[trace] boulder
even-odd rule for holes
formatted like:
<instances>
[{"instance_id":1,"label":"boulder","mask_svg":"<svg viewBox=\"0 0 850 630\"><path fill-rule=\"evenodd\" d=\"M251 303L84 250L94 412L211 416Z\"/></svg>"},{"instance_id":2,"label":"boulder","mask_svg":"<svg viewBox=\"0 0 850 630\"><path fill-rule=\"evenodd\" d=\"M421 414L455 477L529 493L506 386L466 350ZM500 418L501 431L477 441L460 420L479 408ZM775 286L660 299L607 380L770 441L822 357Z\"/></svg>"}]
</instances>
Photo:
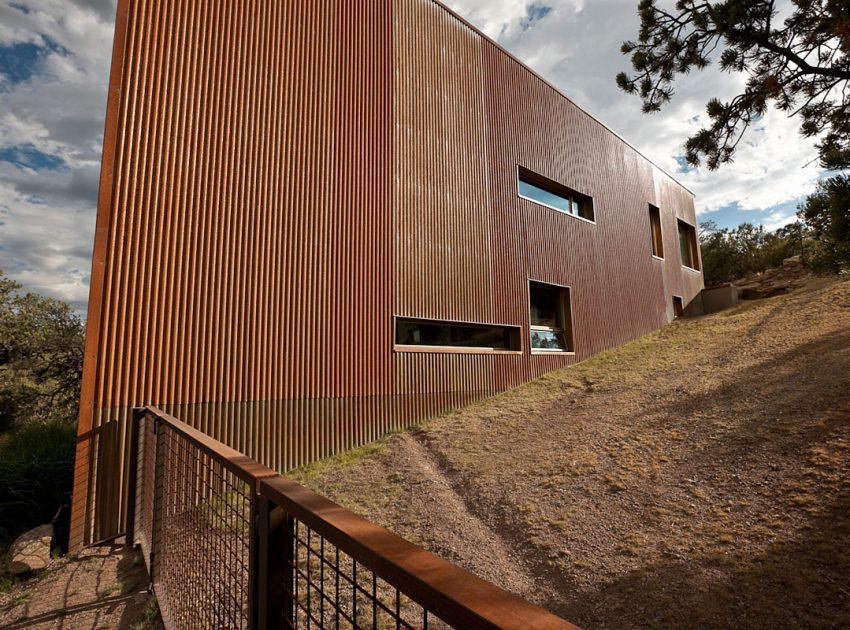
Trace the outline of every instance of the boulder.
<instances>
[{"instance_id":1,"label":"boulder","mask_svg":"<svg viewBox=\"0 0 850 630\"><path fill-rule=\"evenodd\" d=\"M799 255L797 255L784 259L782 265L786 268L794 267L798 267L802 265L802 257Z\"/></svg>"},{"instance_id":2,"label":"boulder","mask_svg":"<svg viewBox=\"0 0 850 630\"><path fill-rule=\"evenodd\" d=\"M14 575L25 573L42 569L47 567L51 560L51 543L53 536L53 526L49 524L37 527L18 537L9 549L7 560L8 570Z\"/></svg>"}]
</instances>

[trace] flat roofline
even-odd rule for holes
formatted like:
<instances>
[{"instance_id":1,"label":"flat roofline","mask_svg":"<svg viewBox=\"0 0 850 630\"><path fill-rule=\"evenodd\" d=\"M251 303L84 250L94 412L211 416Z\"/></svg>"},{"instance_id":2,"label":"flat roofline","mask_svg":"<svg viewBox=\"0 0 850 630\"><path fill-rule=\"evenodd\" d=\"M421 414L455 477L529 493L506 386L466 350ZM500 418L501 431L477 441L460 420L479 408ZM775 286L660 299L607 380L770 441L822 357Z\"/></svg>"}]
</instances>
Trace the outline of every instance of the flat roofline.
<instances>
[{"instance_id":1,"label":"flat roofline","mask_svg":"<svg viewBox=\"0 0 850 630\"><path fill-rule=\"evenodd\" d=\"M503 46L487 35L472 23L445 4L443 0L430 0L441 8L510 58L574 106L580 111L619 139L644 159L651 164L692 196L696 197L693 192L642 152L630 142L597 117L580 106L549 80L530 67Z\"/></svg>"}]
</instances>

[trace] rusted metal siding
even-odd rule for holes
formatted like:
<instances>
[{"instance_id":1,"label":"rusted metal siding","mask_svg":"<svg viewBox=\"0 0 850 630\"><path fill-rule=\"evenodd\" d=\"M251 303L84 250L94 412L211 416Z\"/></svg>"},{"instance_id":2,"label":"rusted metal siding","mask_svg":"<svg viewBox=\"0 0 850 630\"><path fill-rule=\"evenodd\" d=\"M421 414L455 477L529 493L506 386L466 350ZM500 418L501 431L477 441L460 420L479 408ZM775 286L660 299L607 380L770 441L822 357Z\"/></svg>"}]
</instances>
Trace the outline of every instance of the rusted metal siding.
<instances>
[{"instance_id":1,"label":"rusted metal siding","mask_svg":"<svg viewBox=\"0 0 850 630\"><path fill-rule=\"evenodd\" d=\"M440 6L429 0L394 0L394 94L396 125L394 165L396 186L394 214L395 226L396 315L447 320L495 323L493 308L493 262L490 249L491 227L483 81L483 43L479 35ZM482 395L494 391L493 361L491 356L419 353L397 353L396 358L399 395L444 392L477 392Z\"/></svg>"},{"instance_id":2,"label":"rusted metal siding","mask_svg":"<svg viewBox=\"0 0 850 630\"><path fill-rule=\"evenodd\" d=\"M395 0L394 98L396 123L395 150L395 208L397 296L397 314L462 321L490 321L492 317L492 262L490 252L490 205L486 151L482 43L479 36L439 6L428 0Z\"/></svg>"},{"instance_id":3,"label":"rusted metal siding","mask_svg":"<svg viewBox=\"0 0 850 630\"><path fill-rule=\"evenodd\" d=\"M695 215L692 195L637 153L630 146L493 43L485 43L485 69L489 170L493 213L492 256L498 260L494 311L504 320L527 327L529 322L528 280L535 280L570 287L576 355L534 355L521 358L497 356L497 389L512 386L556 368L581 360L655 329L669 321L667 307L675 293L691 300L702 287L701 275L680 269L675 221L677 216L695 225ZM590 223L517 197L517 166L521 165L593 198L595 223ZM663 217L666 260L652 258L648 203L659 206Z\"/></svg>"},{"instance_id":4,"label":"rusted metal siding","mask_svg":"<svg viewBox=\"0 0 850 630\"><path fill-rule=\"evenodd\" d=\"M327 436L352 435L359 444L384 432L383 415L340 414L356 426L329 429L308 402L278 423L259 424L243 415L243 405L256 401L341 400L392 394L395 380L391 357L393 297L392 262L392 29L390 2L203 2L199 0L121 1L118 25L115 89L121 96L110 100L104 159L112 168L101 188L80 435L74 515L76 537L102 538L118 531L126 409L137 404L196 404L213 413L192 416L209 434L282 468L353 443L343 439L326 449ZM293 434L314 436L301 443L287 438ZM270 442L286 442L287 447L266 448ZM289 460L281 454L295 442Z\"/></svg>"},{"instance_id":5,"label":"rusted metal siding","mask_svg":"<svg viewBox=\"0 0 850 630\"><path fill-rule=\"evenodd\" d=\"M672 294L691 300L702 286L702 275L679 267L676 216L695 224L692 196L615 135L466 23L432 0L383 0L343 4L330 0L210 3L199 0L120 0L104 148L80 420L73 518L74 543L109 537L122 529L128 412L132 406L154 404L274 469L283 470L369 442L387 432L574 362L661 326L669 319ZM455 354L396 352L393 348L395 315L523 326L522 354ZM529 279L570 286L576 354L533 356L528 349ZM518 198L515 175L518 163L594 198L596 222L591 224ZM652 259L647 203L661 208L666 260Z\"/></svg>"}]
</instances>

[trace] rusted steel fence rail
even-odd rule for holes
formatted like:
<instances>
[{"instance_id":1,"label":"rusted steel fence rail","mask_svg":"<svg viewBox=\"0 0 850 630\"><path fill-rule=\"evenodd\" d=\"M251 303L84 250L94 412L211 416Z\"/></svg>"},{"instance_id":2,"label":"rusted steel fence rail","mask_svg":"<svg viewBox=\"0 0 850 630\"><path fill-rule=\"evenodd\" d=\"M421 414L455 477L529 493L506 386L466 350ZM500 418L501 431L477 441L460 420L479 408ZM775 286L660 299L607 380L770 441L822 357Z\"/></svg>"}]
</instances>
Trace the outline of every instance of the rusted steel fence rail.
<instances>
[{"instance_id":1,"label":"rusted steel fence rail","mask_svg":"<svg viewBox=\"0 0 850 630\"><path fill-rule=\"evenodd\" d=\"M166 627L170 630L214 628L240 629L313 628L381 629L476 628L575 630L575 626L477 577L337 505L153 407L137 410L133 435L134 471L129 481L128 540L141 545Z\"/></svg>"}]
</instances>

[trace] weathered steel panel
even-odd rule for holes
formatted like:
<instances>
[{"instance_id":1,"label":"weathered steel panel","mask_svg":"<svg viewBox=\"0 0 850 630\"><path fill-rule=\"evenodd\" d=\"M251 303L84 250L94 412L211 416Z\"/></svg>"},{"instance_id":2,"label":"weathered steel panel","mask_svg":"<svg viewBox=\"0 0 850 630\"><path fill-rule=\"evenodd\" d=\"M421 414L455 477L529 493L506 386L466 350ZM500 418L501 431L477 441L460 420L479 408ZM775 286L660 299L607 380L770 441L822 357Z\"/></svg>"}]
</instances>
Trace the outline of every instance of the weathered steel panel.
<instances>
[{"instance_id":1,"label":"weathered steel panel","mask_svg":"<svg viewBox=\"0 0 850 630\"><path fill-rule=\"evenodd\" d=\"M487 174L482 55L482 40L477 34L430 0L395 0L394 96L396 124L395 149L395 208L397 296L397 314L448 320L492 322L490 233L489 196Z\"/></svg>"},{"instance_id":2,"label":"weathered steel panel","mask_svg":"<svg viewBox=\"0 0 850 630\"><path fill-rule=\"evenodd\" d=\"M673 293L692 300L702 287L701 275L681 269L677 255L662 261L652 257L648 203L661 207L666 252L677 252L675 222L677 216L694 225L695 217L692 195L637 153L633 148L493 43L487 42L484 48L489 165L493 216L492 253L496 266L495 312L498 318L512 324L529 325L529 279L570 287L575 355L528 355L522 361L512 357L497 356L497 389L513 386L543 373L581 360L655 329L669 321L668 309ZM523 166L593 198L595 222L589 222L517 197L517 166Z\"/></svg>"},{"instance_id":3,"label":"weathered steel panel","mask_svg":"<svg viewBox=\"0 0 850 630\"><path fill-rule=\"evenodd\" d=\"M231 412L243 401L350 400L394 393L396 372L391 358L393 301L392 234L392 10L390 1L355 3L285 1L209 3L196 0L120 2L107 127L92 286L74 512L76 537L105 537L117 532L127 409L137 404L225 404L228 412L193 417L207 432L253 455L263 450L280 468L364 442L387 431L387 413L327 416L285 416L281 422L248 420ZM306 445L294 444L288 460L266 444L287 441L291 423L308 423ZM341 416L354 427L335 426Z\"/></svg>"}]
</instances>

